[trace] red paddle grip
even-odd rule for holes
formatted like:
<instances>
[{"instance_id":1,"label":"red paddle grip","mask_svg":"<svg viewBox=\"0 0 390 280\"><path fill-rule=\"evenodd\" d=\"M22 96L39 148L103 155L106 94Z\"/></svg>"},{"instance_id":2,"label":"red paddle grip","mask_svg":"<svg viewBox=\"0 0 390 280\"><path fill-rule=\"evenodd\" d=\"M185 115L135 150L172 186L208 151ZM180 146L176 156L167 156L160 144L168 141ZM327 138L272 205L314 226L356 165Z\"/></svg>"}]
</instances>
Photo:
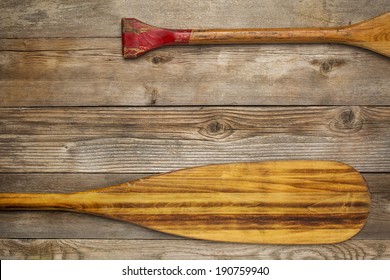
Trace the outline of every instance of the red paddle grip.
<instances>
[{"instance_id":1,"label":"red paddle grip","mask_svg":"<svg viewBox=\"0 0 390 280\"><path fill-rule=\"evenodd\" d=\"M123 56L126 58L135 58L153 49L168 45L182 45L189 44L191 30L174 30L155 27L144 23L133 18L122 18L122 44Z\"/></svg>"}]
</instances>

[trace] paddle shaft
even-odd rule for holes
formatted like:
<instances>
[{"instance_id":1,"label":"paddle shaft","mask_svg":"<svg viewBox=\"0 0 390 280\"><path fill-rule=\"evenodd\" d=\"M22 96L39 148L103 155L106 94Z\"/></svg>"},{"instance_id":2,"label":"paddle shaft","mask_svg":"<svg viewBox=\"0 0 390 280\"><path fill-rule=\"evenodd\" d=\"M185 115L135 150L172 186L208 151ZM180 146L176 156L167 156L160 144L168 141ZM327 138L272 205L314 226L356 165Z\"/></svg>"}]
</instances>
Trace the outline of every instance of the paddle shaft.
<instances>
[{"instance_id":1,"label":"paddle shaft","mask_svg":"<svg viewBox=\"0 0 390 280\"><path fill-rule=\"evenodd\" d=\"M133 209L139 208L144 202L151 198L156 197L156 194L142 194L136 193L124 194L120 192L112 194L100 193L85 191L87 192L69 193L60 193L56 194L52 193L0 193L0 210L59 210L85 212L89 212L88 209L95 208L103 208L108 207L113 204L123 204L132 205ZM157 201L164 201L164 196L169 198L172 195L168 194L162 195L157 193Z\"/></svg>"},{"instance_id":2,"label":"paddle shaft","mask_svg":"<svg viewBox=\"0 0 390 280\"><path fill-rule=\"evenodd\" d=\"M71 194L31 193L0 193L0 210L68 210L72 208L79 203L75 204Z\"/></svg>"},{"instance_id":3,"label":"paddle shaft","mask_svg":"<svg viewBox=\"0 0 390 280\"><path fill-rule=\"evenodd\" d=\"M334 28L302 28L298 29L286 28L260 28L256 29L221 29L199 30L193 30L190 37L189 42L190 45L208 44L244 44L267 43L313 43L336 42L342 43L347 41L346 38L351 38L351 33L344 29Z\"/></svg>"}]
</instances>

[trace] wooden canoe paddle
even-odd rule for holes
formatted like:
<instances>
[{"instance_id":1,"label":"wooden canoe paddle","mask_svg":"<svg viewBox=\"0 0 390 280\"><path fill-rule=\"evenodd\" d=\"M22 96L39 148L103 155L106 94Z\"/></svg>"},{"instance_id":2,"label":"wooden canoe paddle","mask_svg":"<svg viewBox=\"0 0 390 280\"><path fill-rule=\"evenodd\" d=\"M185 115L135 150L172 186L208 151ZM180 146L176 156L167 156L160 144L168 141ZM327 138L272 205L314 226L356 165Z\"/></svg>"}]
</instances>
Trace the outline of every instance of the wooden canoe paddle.
<instances>
[{"instance_id":1,"label":"wooden canoe paddle","mask_svg":"<svg viewBox=\"0 0 390 280\"><path fill-rule=\"evenodd\" d=\"M0 210L65 210L92 214L133 223L150 229L181 236L199 239L232 242L272 244L321 244L341 242L353 236L360 231L368 217L370 206L370 196L364 179L356 170L345 164L332 161L269 161L265 162L240 163L213 165L185 169L165 174L152 176L114 186L87 191L67 194L28 194L0 193Z\"/></svg>"},{"instance_id":2,"label":"wooden canoe paddle","mask_svg":"<svg viewBox=\"0 0 390 280\"><path fill-rule=\"evenodd\" d=\"M123 56L126 58L136 58L149 51L163 46L172 45L190 45L213 44L242 44L265 43L336 43L352 45L370 50L381 54L390 57L390 12L379 16L353 25L328 28L270 28L224 29L187 29L177 30L160 28L146 24L134 18L122 18L122 38Z\"/></svg>"}]
</instances>

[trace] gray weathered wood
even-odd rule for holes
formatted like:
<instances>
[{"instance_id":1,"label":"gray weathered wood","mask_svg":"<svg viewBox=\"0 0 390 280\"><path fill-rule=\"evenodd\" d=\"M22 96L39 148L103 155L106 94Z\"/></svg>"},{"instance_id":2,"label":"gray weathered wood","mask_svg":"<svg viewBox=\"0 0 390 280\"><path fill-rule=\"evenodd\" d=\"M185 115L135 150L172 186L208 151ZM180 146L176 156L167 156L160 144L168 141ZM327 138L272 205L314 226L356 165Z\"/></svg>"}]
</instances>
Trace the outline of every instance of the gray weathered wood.
<instances>
[{"instance_id":1,"label":"gray weathered wood","mask_svg":"<svg viewBox=\"0 0 390 280\"><path fill-rule=\"evenodd\" d=\"M364 227L353 239L390 239L390 210L389 212L390 204L390 193L372 193L371 196L372 202L370 215L366 225Z\"/></svg>"},{"instance_id":2,"label":"gray weathered wood","mask_svg":"<svg viewBox=\"0 0 390 280\"><path fill-rule=\"evenodd\" d=\"M150 174L118 174L80 173L4 173L0 173L0 192L14 192L51 193L67 193L106 187L149 176L154 174L148 173ZM370 185L379 192L386 192L387 189L385 185L381 186L381 181L387 179L386 174L375 174L369 178L368 182L374 182Z\"/></svg>"},{"instance_id":3,"label":"gray weathered wood","mask_svg":"<svg viewBox=\"0 0 390 280\"><path fill-rule=\"evenodd\" d=\"M369 185L371 194L372 193L377 192L390 192L390 173L364 173L363 175L366 181Z\"/></svg>"},{"instance_id":4,"label":"gray weathered wood","mask_svg":"<svg viewBox=\"0 0 390 280\"><path fill-rule=\"evenodd\" d=\"M8 109L4 108L0 110L0 117L2 134L0 138L0 172L51 172L146 173L163 172L191 166L225 162L256 161L278 159L307 159L338 160L354 166L361 172L388 172L390 168L390 120L390 107L349 107L263 107L215 108L106 108Z\"/></svg>"},{"instance_id":5,"label":"gray weathered wood","mask_svg":"<svg viewBox=\"0 0 390 280\"><path fill-rule=\"evenodd\" d=\"M33 238L37 239L48 238L78 238L83 239L87 238L98 239L151 239L155 240L174 239L181 239L179 237L162 233L123 222L112 220L105 218L77 213L39 211L2 211L0 214L0 238Z\"/></svg>"},{"instance_id":6,"label":"gray weathered wood","mask_svg":"<svg viewBox=\"0 0 390 280\"><path fill-rule=\"evenodd\" d=\"M128 105L133 106L188 105L390 105L389 80L390 64L388 59L368 51L346 46L328 45L294 45L228 46L174 47L157 50L135 60L124 60L121 55L121 39L111 38L56 38L52 39L0 39L0 87L1 93L0 106L101 106Z\"/></svg>"},{"instance_id":7,"label":"gray weathered wood","mask_svg":"<svg viewBox=\"0 0 390 280\"><path fill-rule=\"evenodd\" d=\"M363 107L390 105L390 65L388 59L368 51L347 46L331 45L277 45L177 47L160 49L137 60L126 61L121 58L120 17L135 17L148 23L172 28L337 26L358 22L389 11L389 1L348 0L239 1L235 0L195 1L184 0L152 1L99 0L82 3L78 1L44 0L27 1L3 0L0 5L0 107L87 106L185 106L233 105L229 107L107 108L0 108L0 191L63 192L102 187L142 177L148 174L208 163L300 158L342 160L364 172L372 194L373 208L366 227L352 240L340 244L321 246L266 246L216 243L182 239L123 223L77 213L45 212L0 212L0 238L47 238L51 239L0 239L0 259L298 259L390 259L389 225L390 153L390 107ZM238 105L297 105L302 107L233 107ZM336 105L340 107L303 107L306 105ZM80 238L55 240L51 238ZM84 238L101 238L92 241Z\"/></svg>"},{"instance_id":8,"label":"gray weathered wood","mask_svg":"<svg viewBox=\"0 0 390 280\"><path fill-rule=\"evenodd\" d=\"M0 259L7 259L390 259L390 240L354 240L332 245L310 245L288 246L262 245L249 245L225 243L218 243L190 240L154 240L91 240L49 239L37 240L4 239L0 241Z\"/></svg>"}]
</instances>

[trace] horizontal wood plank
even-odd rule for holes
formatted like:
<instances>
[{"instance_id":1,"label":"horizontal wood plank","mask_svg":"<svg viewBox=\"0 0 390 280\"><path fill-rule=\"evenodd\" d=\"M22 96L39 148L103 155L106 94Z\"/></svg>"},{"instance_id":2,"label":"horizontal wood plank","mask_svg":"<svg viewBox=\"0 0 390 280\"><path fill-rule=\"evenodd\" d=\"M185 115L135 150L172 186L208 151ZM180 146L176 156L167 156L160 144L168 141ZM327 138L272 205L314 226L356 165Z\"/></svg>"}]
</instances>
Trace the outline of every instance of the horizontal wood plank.
<instances>
[{"instance_id":1,"label":"horizontal wood plank","mask_svg":"<svg viewBox=\"0 0 390 280\"><path fill-rule=\"evenodd\" d=\"M6 107L15 106L137 106L200 105L390 105L390 80L388 76L390 65L388 58L350 46L326 45L288 45L169 47L154 51L136 60L124 60L121 55L121 42L119 38L55 38L51 39L0 39L0 87L1 93L0 106Z\"/></svg>"},{"instance_id":2,"label":"horizontal wood plank","mask_svg":"<svg viewBox=\"0 0 390 280\"><path fill-rule=\"evenodd\" d=\"M355 0L352 9L348 0L329 1L297 0L290 1L274 0L259 1L251 0L240 3L234 0L220 0L209 2L200 2L187 0L177 1L150 1L100 0L81 4L76 1L59 1L39 0L32 2L4 0L0 5L2 20L0 24L0 37L5 38L38 37L109 37L120 36L120 18L125 17L135 17L154 25L175 28L245 27L287 27L312 26L317 27L326 26L345 25L366 19L388 11L388 0L377 0L374 5L368 5L366 0Z\"/></svg>"},{"instance_id":3,"label":"horizontal wood plank","mask_svg":"<svg viewBox=\"0 0 390 280\"><path fill-rule=\"evenodd\" d=\"M0 211L0 238L32 238L36 239L49 238L78 238L83 239L87 238L98 239L104 238L109 239L149 239L153 240L170 239L180 239L180 237L162 233L127 223L85 214L54 211L53 212L45 211Z\"/></svg>"},{"instance_id":4,"label":"horizontal wood plank","mask_svg":"<svg viewBox=\"0 0 390 280\"><path fill-rule=\"evenodd\" d=\"M120 17L134 17L151 24L169 28L256 27L318 27L346 25L364 20L388 11L388 0L381 0L368 4L366 0L349 1L345 0L244 1L238 5L236 0L217 0L212 2L176 1L96 1L88 2L36 0L32 2L4 0L0 2L0 107L83 106L150 106L154 108L0 108L0 192L69 192L106 186L184 167L213 163L278 159L331 159L349 163L362 172L370 188L373 204L368 223L354 239L340 244L316 246L282 246L250 245L196 241L160 233L129 224L88 215L60 212L0 212L0 238L33 238L31 239L0 239L0 259L390 259L389 189L390 171L390 110L390 100L389 59L372 52L348 46L336 45L281 45L170 47L157 50L135 60L123 60L121 54ZM261 105L293 106L316 105L336 105L341 107L223 107L219 108L179 107L155 108L161 106L209 106Z\"/></svg>"},{"instance_id":5,"label":"horizontal wood plank","mask_svg":"<svg viewBox=\"0 0 390 280\"><path fill-rule=\"evenodd\" d=\"M80 240L58 239L28 240L18 239L1 239L0 244L0 259L7 259L211 259L321 259L390 259L390 240L354 240L332 245L310 245L288 246L235 244L227 243L218 243L190 240L158 240L154 241L148 240Z\"/></svg>"},{"instance_id":6,"label":"horizontal wood plank","mask_svg":"<svg viewBox=\"0 0 390 280\"><path fill-rule=\"evenodd\" d=\"M154 108L70 108L0 109L0 172L58 172L113 173L147 173L164 172L186 167L216 163L286 159L312 159L341 161L351 165L361 172L390 172L390 107L355 107L343 106L341 107L270 107L212 108Z\"/></svg>"},{"instance_id":7,"label":"horizontal wood plank","mask_svg":"<svg viewBox=\"0 0 390 280\"><path fill-rule=\"evenodd\" d=\"M0 173L0 192L19 193L27 192L36 193L68 193L95 189L123 183L129 181L153 175L152 173L146 174L139 173L135 174L130 173L126 174L113 174L109 173L105 174L93 173ZM387 188L390 193L390 187L388 188L380 183L383 179L387 178L385 172L384 177L372 176L368 182L375 182L371 185L380 192L386 192Z\"/></svg>"}]
</instances>

